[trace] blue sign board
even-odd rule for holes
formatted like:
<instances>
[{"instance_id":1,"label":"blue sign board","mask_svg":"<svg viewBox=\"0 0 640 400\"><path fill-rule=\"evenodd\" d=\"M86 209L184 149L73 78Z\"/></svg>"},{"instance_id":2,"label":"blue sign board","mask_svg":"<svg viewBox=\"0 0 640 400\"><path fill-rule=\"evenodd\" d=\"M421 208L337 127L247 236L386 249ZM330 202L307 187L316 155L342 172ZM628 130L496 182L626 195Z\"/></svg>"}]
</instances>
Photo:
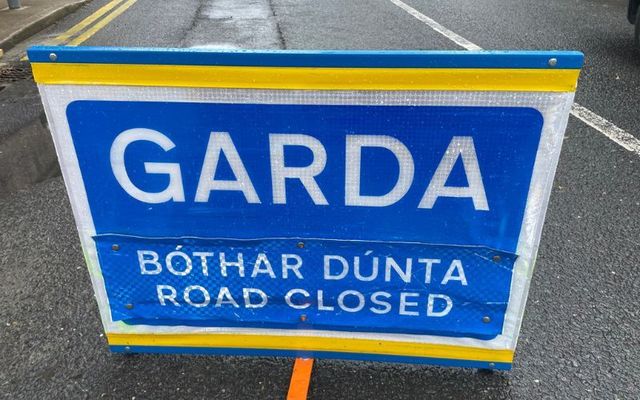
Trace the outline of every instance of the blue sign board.
<instances>
[{"instance_id":1,"label":"blue sign board","mask_svg":"<svg viewBox=\"0 0 640 400\"><path fill-rule=\"evenodd\" d=\"M77 101L68 106L68 118L81 169L89 172L83 176L97 234L98 248L113 318L134 323L184 325L298 327L302 313L309 328L415 333L491 338L501 331L508 298L515 252L542 125L541 113L531 108L493 107L290 105ZM242 289L254 289L260 307L244 300ZM384 198L404 179L406 189L390 200ZM160 202L150 197L171 189L173 198ZM285 255L291 265L302 264L294 273L282 266ZM347 199L354 186L360 186L356 199ZM437 197L426 205L431 190ZM121 250L111 250L115 242Z\"/></svg>"},{"instance_id":2,"label":"blue sign board","mask_svg":"<svg viewBox=\"0 0 640 400\"><path fill-rule=\"evenodd\" d=\"M281 355L360 358L508 369L513 356L554 170L583 55L570 52L473 53L383 52L221 52L135 49L77 49L35 48L29 53L47 110L109 343L115 351L194 352Z\"/></svg>"}]
</instances>

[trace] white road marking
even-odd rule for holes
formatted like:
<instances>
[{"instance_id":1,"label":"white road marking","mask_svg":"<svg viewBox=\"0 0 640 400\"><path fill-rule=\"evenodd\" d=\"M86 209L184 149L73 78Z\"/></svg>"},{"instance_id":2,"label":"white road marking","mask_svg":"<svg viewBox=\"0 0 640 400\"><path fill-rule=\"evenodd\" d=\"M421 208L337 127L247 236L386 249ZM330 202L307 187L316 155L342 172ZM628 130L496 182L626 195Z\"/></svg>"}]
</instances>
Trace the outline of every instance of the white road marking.
<instances>
[{"instance_id":1,"label":"white road marking","mask_svg":"<svg viewBox=\"0 0 640 400\"><path fill-rule=\"evenodd\" d=\"M624 148L640 156L640 140L614 124L576 103L574 103L572 107L571 114L580 120L603 134Z\"/></svg>"},{"instance_id":2,"label":"white road marking","mask_svg":"<svg viewBox=\"0 0 640 400\"><path fill-rule=\"evenodd\" d=\"M574 103L570 114L604 135L625 149L634 153L640 157L640 140L599 115L576 103ZM400 0L388 0L425 24L466 50L475 51L483 50L481 47L452 31L446 28L437 22Z\"/></svg>"},{"instance_id":3,"label":"white road marking","mask_svg":"<svg viewBox=\"0 0 640 400\"><path fill-rule=\"evenodd\" d=\"M389 0L393 3L417 19L429 26L436 31L467 50L477 51L478 50L482 50L482 48L443 26L437 22L416 10L400 0Z\"/></svg>"}]
</instances>

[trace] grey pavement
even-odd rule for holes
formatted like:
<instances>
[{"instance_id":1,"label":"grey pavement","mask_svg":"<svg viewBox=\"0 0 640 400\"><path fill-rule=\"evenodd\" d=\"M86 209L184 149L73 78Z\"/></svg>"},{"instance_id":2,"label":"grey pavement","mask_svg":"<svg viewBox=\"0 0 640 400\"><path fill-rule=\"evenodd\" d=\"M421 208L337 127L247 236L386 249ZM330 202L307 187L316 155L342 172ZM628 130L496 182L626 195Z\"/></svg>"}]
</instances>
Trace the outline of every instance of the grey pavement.
<instances>
[{"instance_id":1,"label":"grey pavement","mask_svg":"<svg viewBox=\"0 0 640 400\"><path fill-rule=\"evenodd\" d=\"M17 9L9 9L5 0L0 3L0 50L6 51L12 47L55 22L59 19L78 9L81 6L89 2L91 0L20 0L21 7Z\"/></svg>"},{"instance_id":2,"label":"grey pavement","mask_svg":"<svg viewBox=\"0 0 640 400\"><path fill-rule=\"evenodd\" d=\"M409 399L428 398L461 399L640 399L640 157L624 149L595 130L572 118L566 133L513 370L499 373L410 365L328 360L318 360L313 369L310 399ZM7 398L258 398L279 399L285 396L292 365L292 359L161 355L123 356L108 353L62 180L59 176L0 199L0 396ZM454 44L386 0L352 1L252 0L249 13L240 0L235 8L228 0L187 0L180 2L141 0L84 44L91 45L166 46L215 46L287 48L390 49L457 49ZM579 102L638 137L640 132L638 111L640 52L633 47L633 27L625 21L625 1L553 0L524 2L407 0L413 7L480 46L490 49L547 48L577 49L585 52L587 63L577 96ZM17 56L27 43L35 43L67 29L107 1L97 0L16 48L10 57Z\"/></svg>"}]
</instances>

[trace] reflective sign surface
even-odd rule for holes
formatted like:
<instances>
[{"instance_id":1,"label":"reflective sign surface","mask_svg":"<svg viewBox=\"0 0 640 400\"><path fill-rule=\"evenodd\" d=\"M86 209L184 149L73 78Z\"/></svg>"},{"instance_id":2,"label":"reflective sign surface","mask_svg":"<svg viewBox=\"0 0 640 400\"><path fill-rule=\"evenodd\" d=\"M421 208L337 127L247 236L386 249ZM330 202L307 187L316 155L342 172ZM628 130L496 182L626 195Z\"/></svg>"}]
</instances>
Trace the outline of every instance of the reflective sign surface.
<instances>
[{"instance_id":1,"label":"reflective sign surface","mask_svg":"<svg viewBox=\"0 0 640 400\"><path fill-rule=\"evenodd\" d=\"M333 357L508 369L512 363L552 181L583 55L578 53L368 52L227 52L117 49L57 49L57 62L49 62L50 47L29 51L48 116L109 343L114 351L209 353ZM559 67L552 70L546 61L553 55Z\"/></svg>"},{"instance_id":2,"label":"reflective sign surface","mask_svg":"<svg viewBox=\"0 0 640 400\"><path fill-rule=\"evenodd\" d=\"M111 238L123 251L113 252L109 241L98 249L114 319L130 322L181 325L299 327L301 310L306 312L305 328L421 333L489 338L500 333L509 296L512 265L543 121L540 112L530 108L503 107L363 106L157 103L84 101L70 104L67 113L97 233L118 233L148 238L139 243L126 238ZM303 251L289 238L314 239ZM510 252L510 261L493 262L500 252ZM242 302L249 289L260 300ZM285 265L300 265L284 276ZM175 238L167 244L149 238ZM221 240L184 241L183 237ZM262 239L243 243L231 239ZM135 293L133 298L115 293Z\"/></svg>"}]
</instances>

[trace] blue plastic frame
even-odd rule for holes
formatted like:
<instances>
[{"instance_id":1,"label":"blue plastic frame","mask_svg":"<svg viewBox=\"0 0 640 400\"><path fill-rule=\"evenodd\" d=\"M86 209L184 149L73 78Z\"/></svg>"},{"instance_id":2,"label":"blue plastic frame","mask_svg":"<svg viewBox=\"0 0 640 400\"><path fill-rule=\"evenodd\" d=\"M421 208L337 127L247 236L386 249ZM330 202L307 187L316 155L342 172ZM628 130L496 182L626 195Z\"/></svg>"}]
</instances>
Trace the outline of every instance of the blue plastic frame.
<instances>
[{"instance_id":1,"label":"blue plastic frame","mask_svg":"<svg viewBox=\"0 0 640 400\"><path fill-rule=\"evenodd\" d=\"M213 50L189 48L181 49L97 47L35 46L28 49L29 61L39 63L79 63L122 64L232 66L326 67L347 68L507 68L530 69L580 69L583 64L584 55L577 51L407 51L403 50L363 51L351 51L249 50ZM56 54L55 61L50 59L51 52ZM552 67L549 62L553 58L557 60Z\"/></svg>"}]
</instances>

